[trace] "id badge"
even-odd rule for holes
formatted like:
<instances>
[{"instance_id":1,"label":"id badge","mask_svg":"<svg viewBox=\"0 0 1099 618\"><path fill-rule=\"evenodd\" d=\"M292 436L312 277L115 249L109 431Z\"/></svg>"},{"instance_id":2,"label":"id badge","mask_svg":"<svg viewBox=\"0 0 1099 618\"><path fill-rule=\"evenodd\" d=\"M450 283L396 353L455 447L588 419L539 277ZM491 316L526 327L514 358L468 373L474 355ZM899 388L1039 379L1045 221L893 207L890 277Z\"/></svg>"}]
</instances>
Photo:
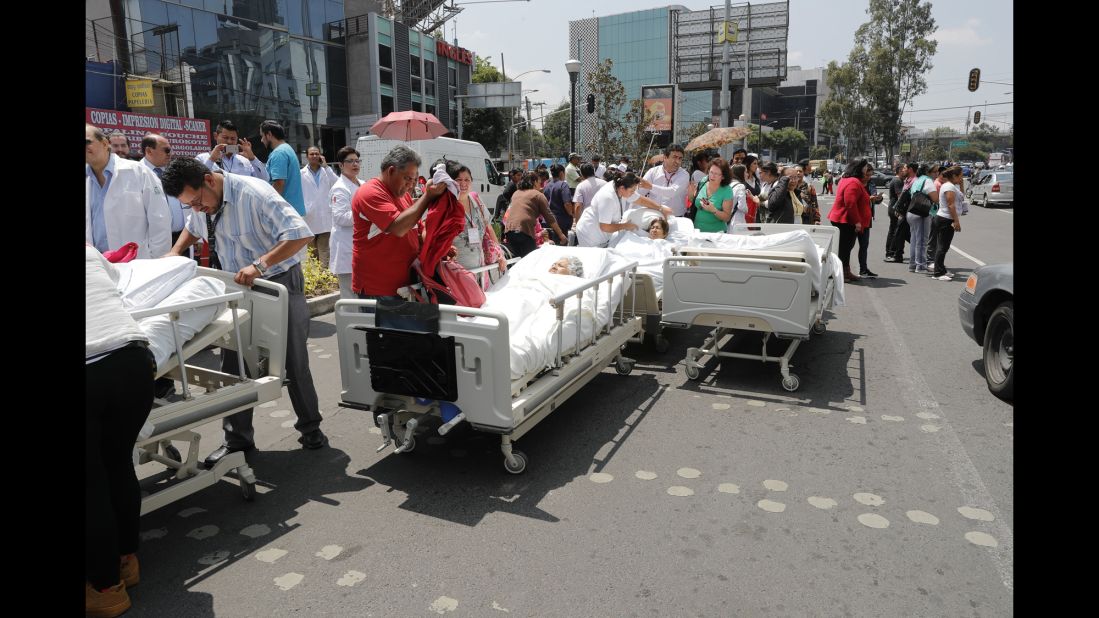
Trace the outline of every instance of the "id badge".
<instances>
[{"instance_id":1,"label":"id badge","mask_svg":"<svg viewBox=\"0 0 1099 618\"><path fill-rule=\"evenodd\" d=\"M467 229L469 242L472 245L477 245L482 242L481 229L474 227Z\"/></svg>"}]
</instances>

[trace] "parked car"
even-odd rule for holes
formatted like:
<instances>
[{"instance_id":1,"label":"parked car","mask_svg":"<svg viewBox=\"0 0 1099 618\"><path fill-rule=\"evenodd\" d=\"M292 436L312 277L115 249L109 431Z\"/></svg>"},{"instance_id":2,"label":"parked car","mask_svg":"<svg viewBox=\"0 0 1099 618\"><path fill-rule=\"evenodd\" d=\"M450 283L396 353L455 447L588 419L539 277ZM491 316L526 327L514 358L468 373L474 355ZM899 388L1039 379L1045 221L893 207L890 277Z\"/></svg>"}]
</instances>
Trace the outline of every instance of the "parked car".
<instances>
[{"instance_id":1,"label":"parked car","mask_svg":"<svg viewBox=\"0 0 1099 618\"><path fill-rule=\"evenodd\" d=\"M889 182L896 176L894 174L890 174L885 172L880 169L874 169L871 181L873 187L877 189L883 187L888 186Z\"/></svg>"},{"instance_id":2,"label":"parked car","mask_svg":"<svg viewBox=\"0 0 1099 618\"><path fill-rule=\"evenodd\" d=\"M960 319L963 331L978 344L982 346L985 375L989 390L996 396L1007 401L1013 400L1013 263L979 266L969 277L959 299Z\"/></svg>"},{"instance_id":3,"label":"parked car","mask_svg":"<svg viewBox=\"0 0 1099 618\"><path fill-rule=\"evenodd\" d=\"M987 207L994 203L1013 203L1013 172L1009 171L996 170L981 177L978 181L974 182L969 194L971 203Z\"/></svg>"}]
</instances>

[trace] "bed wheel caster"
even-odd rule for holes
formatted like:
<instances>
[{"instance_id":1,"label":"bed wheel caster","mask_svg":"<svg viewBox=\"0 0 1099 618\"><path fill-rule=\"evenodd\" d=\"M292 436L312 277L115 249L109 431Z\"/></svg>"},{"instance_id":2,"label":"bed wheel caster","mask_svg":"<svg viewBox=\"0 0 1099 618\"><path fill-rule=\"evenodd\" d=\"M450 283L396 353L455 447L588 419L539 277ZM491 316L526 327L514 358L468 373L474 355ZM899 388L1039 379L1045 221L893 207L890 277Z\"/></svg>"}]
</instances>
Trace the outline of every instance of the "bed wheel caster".
<instances>
[{"instance_id":1,"label":"bed wheel caster","mask_svg":"<svg viewBox=\"0 0 1099 618\"><path fill-rule=\"evenodd\" d=\"M241 491L243 499L248 502L252 502L256 495L256 484L242 481L241 482Z\"/></svg>"},{"instance_id":2,"label":"bed wheel caster","mask_svg":"<svg viewBox=\"0 0 1099 618\"><path fill-rule=\"evenodd\" d=\"M417 447L416 439L412 437L407 439L404 443L393 452L397 453L410 453Z\"/></svg>"},{"instance_id":3,"label":"bed wheel caster","mask_svg":"<svg viewBox=\"0 0 1099 618\"><path fill-rule=\"evenodd\" d=\"M688 364L685 369L686 376L691 380L695 380L699 379L700 375L700 370L698 367Z\"/></svg>"},{"instance_id":4,"label":"bed wheel caster","mask_svg":"<svg viewBox=\"0 0 1099 618\"><path fill-rule=\"evenodd\" d=\"M620 375L627 375L631 373L635 363L634 360L619 356L615 363L616 372Z\"/></svg>"},{"instance_id":5,"label":"bed wheel caster","mask_svg":"<svg viewBox=\"0 0 1099 618\"><path fill-rule=\"evenodd\" d=\"M662 354L668 351L670 347L670 343L667 338L660 334L656 334L653 339L653 343L655 351Z\"/></svg>"},{"instance_id":6,"label":"bed wheel caster","mask_svg":"<svg viewBox=\"0 0 1099 618\"><path fill-rule=\"evenodd\" d=\"M782 379L782 387L786 390L790 392L794 392L798 389L800 385L800 381L797 375L790 373L788 377Z\"/></svg>"},{"instance_id":7,"label":"bed wheel caster","mask_svg":"<svg viewBox=\"0 0 1099 618\"><path fill-rule=\"evenodd\" d=\"M528 464L528 459L524 452L512 448L511 453L514 463L511 462L508 457L505 456L503 464L505 469L512 474L520 474L524 472Z\"/></svg>"},{"instance_id":8,"label":"bed wheel caster","mask_svg":"<svg viewBox=\"0 0 1099 618\"><path fill-rule=\"evenodd\" d=\"M817 322L812 329L813 333L817 335L823 335L826 331L826 324L823 322Z\"/></svg>"}]
</instances>

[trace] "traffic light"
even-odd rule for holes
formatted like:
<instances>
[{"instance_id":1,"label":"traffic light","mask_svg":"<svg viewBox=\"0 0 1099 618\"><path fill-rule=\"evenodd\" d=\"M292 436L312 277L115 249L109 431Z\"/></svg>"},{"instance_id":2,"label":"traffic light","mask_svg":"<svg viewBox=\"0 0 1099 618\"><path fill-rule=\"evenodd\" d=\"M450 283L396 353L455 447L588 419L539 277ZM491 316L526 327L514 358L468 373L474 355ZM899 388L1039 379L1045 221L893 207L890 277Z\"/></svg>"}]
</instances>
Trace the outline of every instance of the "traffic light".
<instances>
[{"instance_id":1,"label":"traffic light","mask_svg":"<svg viewBox=\"0 0 1099 618\"><path fill-rule=\"evenodd\" d=\"M981 115L981 111L975 111L973 117L973 124L980 124Z\"/></svg>"},{"instance_id":2,"label":"traffic light","mask_svg":"<svg viewBox=\"0 0 1099 618\"><path fill-rule=\"evenodd\" d=\"M588 113L593 113L595 110L595 99L594 94L590 93L587 96L587 100L586 104Z\"/></svg>"},{"instance_id":3,"label":"traffic light","mask_svg":"<svg viewBox=\"0 0 1099 618\"><path fill-rule=\"evenodd\" d=\"M974 92L978 89L980 77L980 68L974 68L969 72L968 89L970 92Z\"/></svg>"}]
</instances>

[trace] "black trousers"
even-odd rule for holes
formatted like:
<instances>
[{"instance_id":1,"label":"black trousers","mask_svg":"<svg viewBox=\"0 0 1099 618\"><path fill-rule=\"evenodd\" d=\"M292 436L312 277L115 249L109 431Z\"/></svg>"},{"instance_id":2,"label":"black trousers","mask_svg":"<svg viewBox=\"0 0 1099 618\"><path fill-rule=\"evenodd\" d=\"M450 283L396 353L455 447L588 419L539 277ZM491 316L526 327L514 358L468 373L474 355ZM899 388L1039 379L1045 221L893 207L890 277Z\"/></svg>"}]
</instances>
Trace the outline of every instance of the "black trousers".
<instances>
[{"instance_id":1,"label":"black trousers","mask_svg":"<svg viewBox=\"0 0 1099 618\"><path fill-rule=\"evenodd\" d=\"M505 234L505 239L514 256L523 257L537 249L537 245L534 238L521 231L507 231Z\"/></svg>"},{"instance_id":2,"label":"black trousers","mask_svg":"<svg viewBox=\"0 0 1099 618\"><path fill-rule=\"evenodd\" d=\"M846 272L850 272L850 262L851 252L857 240L857 235L855 231L855 225L847 223L840 223L832 221L833 226L839 228L840 233L839 246L839 256Z\"/></svg>"},{"instance_id":3,"label":"black trousers","mask_svg":"<svg viewBox=\"0 0 1099 618\"><path fill-rule=\"evenodd\" d=\"M934 261L935 267L933 271L933 276L941 276L947 274L945 263L945 257L951 245L955 233L952 220L937 215L932 218L931 226L932 230L931 234L931 238L936 240L936 250L934 256Z\"/></svg>"},{"instance_id":4,"label":"black trousers","mask_svg":"<svg viewBox=\"0 0 1099 618\"><path fill-rule=\"evenodd\" d=\"M893 257L893 250L894 240L899 223L899 220L893 214L891 208L888 212L889 226L885 243L886 251L886 258L890 258Z\"/></svg>"},{"instance_id":5,"label":"black trousers","mask_svg":"<svg viewBox=\"0 0 1099 618\"><path fill-rule=\"evenodd\" d=\"M115 585L120 581L120 556L136 552L139 538L140 489L132 459L132 453L138 434L152 407L155 364L149 348L131 346L114 351L104 358L86 366L85 395L85 577L97 590Z\"/></svg>"},{"instance_id":6,"label":"black trousers","mask_svg":"<svg viewBox=\"0 0 1099 618\"><path fill-rule=\"evenodd\" d=\"M908 224L906 215L902 215L897 222L896 230L893 236L892 241L888 246L887 251L887 256L890 255L895 259L902 260L905 253L905 243L908 239L910 235L910 228Z\"/></svg>"},{"instance_id":7,"label":"black trousers","mask_svg":"<svg viewBox=\"0 0 1099 618\"><path fill-rule=\"evenodd\" d=\"M937 215L932 214L928 225L929 231L929 235L927 245L926 259L928 263L933 263L937 247L937 235L935 232L935 220Z\"/></svg>"},{"instance_id":8,"label":"black trousers","mask_svg":"<svg viewBox=\"0 0 1099 618\"><path fill-rule=\"evenodd\" d=\"M863 273L871 272L868 267L868 252L871 228L865 228L857 235L857 239L859 248L858 253L858 258L860 269L860 274Z\"/></svg>"}]
</instances>

